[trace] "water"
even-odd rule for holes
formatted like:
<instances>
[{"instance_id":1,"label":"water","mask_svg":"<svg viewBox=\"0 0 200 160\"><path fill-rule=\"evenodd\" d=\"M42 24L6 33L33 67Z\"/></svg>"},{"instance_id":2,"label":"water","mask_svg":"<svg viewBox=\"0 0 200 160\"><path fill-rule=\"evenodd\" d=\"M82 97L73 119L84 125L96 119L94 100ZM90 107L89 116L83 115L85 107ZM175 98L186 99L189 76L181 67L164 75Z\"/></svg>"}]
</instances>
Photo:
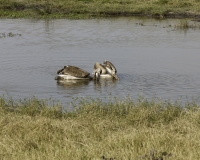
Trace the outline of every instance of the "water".
<instances>
[{"instance_id":1,"label":"water","mask_svg":"<svg viewBox=\"0 0 200 160\"><path fill-rule=\"evenodd\" d=\"M165 100L169 99L173 101L180 99L187 101L190 97L198 98L200 95L200 65L199 61L200 57L200 29L179 30L167 26L176 24L181 20L173 19L161 20L132 18L116 18L83 20L50 20L52 21L18 19L14 20L4 19L0 19L0 33L6 33L22 34L22 36L0 38L0 74L0 94L8 94L17 99L33 96L40 98L52 98L60 101L64 104L71 101L73 97L89 97L104 99L110 96L114 96L122 98L126 96L136 99L141 95L147 98L157 97ZM98 83L91 81L72 81L71 83L59 84L54 80L57 70L61 69L64 65L75 65L91 73L95 62L102 62L109 59L117 68L120 81L102 80ZM137 23L143 23L146 26L142 26Z\"/></svg>"}]
</instances>

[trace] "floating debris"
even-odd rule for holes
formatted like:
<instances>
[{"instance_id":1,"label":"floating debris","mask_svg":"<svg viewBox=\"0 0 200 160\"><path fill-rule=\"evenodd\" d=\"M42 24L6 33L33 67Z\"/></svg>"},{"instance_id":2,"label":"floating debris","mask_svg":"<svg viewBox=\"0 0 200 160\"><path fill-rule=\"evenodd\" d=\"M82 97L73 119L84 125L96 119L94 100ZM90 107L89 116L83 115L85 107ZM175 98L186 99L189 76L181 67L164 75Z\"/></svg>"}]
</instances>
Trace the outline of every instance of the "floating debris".
<instances>
[{"instance_id":1,"label":"floating debris","mask_svg":"<svg viewBox=\"0 0 200 160\"><path fill-rule=\"evenodd\" d=\"M4 33L0 33L0 38L5 38L6 36L6 34Z\"/></svg>"},{"instance_id":2,"label":"floating debris","mask_svg":"<svg viewBox=\"0 0 200 160\"><path fill-rule=\"evenodd\" d=\"M146 26L142 23L137 23L135 24L142 26Z\"/></svg>"},{"instance_id":3,"label":"floating debris","mask_svg":"<svg viewBox=\"0 0 200 160\"><path fill-rule=\"evenodd\" d=\"M22 36L22 34L18 34L17 32L17 34L10 32L8 33L0 33L0 38L13 37L18 36Z\"/></svg>"}]
</instances>

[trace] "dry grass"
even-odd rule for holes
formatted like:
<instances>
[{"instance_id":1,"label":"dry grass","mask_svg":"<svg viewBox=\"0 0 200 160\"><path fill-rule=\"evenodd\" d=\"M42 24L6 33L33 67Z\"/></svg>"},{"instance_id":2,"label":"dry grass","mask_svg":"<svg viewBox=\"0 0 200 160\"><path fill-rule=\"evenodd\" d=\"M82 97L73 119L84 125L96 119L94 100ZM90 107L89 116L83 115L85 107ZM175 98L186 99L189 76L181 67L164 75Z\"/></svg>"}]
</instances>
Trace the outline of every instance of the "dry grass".
<instances>
[{"instance_id":1,"label":"dry grass","mask_svg":"<svg viewBox=\"0 0 200 160\"><path fill-rule=\"evenodd\" d=\"M138 159L150 159L154 160L169 159L183 160L186 159L196 160L200 159L200 107L195 103L190 103L185 105L184 110L179 103L172 104L168 102L155 101L155 100L150 101L140 98L134 102L128 98L124 100L104 103L98 100L85 99L79 100L80 104L76 105L74 112L62 112L59 104L51 104L51 108L47 107L47 101L39 100L33 97L25 100L16 102L11 99L7 100L3 97L0 101L0 159L62 159L84 160L92 159L99 160L108 158L117 160Z\"/></svg>"},{"instance_id":2,"label":"dry grass","mask_svg":"<svg viewBox=\"0 0 200 160\"><path fill-rule=\"evenodd\" d=\"M119 16L130 15L139 15L158 16L162 17L167 16L174 16L179 15L188 17L189 16L199 15L200 11L200 0L0 0L0 15L3 17L9 17L13 18L22 17L56 18L78 18L102 16L111 16L115 15Z\"/></svg>"}]
</instances>

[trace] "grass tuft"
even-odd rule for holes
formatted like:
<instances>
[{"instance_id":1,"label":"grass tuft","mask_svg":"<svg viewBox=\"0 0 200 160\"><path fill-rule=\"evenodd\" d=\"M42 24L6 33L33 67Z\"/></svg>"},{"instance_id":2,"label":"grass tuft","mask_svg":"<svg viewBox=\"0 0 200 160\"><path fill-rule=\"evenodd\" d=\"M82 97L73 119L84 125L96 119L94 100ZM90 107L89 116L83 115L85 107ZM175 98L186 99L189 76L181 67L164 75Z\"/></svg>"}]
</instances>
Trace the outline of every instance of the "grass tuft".
<instances>
[{"instance_id":1,"label":"grass tuft","mask_svg":"<svg viewBox=\"0 0 200 160\"><path fill-rule=\"evenodd\" d=\"M191 23L193 24L190 23L186 20L180 20L180 22L176 25L173 27L180 29L187 29L192 28L193 29L200 28L200 25L196 23Z\"/></svg>"}]
</instances>

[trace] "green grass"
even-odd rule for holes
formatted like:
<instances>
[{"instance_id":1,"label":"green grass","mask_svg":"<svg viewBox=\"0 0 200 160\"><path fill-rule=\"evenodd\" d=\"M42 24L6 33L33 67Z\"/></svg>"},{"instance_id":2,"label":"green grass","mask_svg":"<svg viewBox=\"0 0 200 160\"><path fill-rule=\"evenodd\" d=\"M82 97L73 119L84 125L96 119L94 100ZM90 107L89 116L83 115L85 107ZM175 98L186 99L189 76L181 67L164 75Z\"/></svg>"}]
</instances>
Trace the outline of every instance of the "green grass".
<instances>
[{"instance_id":1,"label":"green grass","mask_svg":"<svg viewBox=\"0 0 200 160\"><path fill-rule=\"evenodd\" d=\"M99 160L108 158L117 160L138 159L149 159L156 160L161 159L192 160L196 160L200 159L200 107L194 102L187 103L183 106L180 102L172 103L155 99L147 100L141 97L134 101L128 98L120 100L114 99L107 102L103 102L97 99L83 98L85 99L78 99L75 103L71 103L68 107L74 106L72 111L64 111L62 106L58 102L51 100L41 100L33 97L22 100L14 100L11 98L0 97L0 159L57 159L62 159L85 160L92 159Z\"/></svg>"},{"instance_id":2,"label":"green grass","mask_svg":"<svg viewBox=\"0 0 200 160\"><path fill-rule=\"evenodd\" d=\"M200 0L0 0L0 16L6 18L76 18L78 19L94 17L111 16L141 15L156 16L162 17L179 15L189 17L187 16L195 15L200 13Z\"/></svg>"}]
</instances>

